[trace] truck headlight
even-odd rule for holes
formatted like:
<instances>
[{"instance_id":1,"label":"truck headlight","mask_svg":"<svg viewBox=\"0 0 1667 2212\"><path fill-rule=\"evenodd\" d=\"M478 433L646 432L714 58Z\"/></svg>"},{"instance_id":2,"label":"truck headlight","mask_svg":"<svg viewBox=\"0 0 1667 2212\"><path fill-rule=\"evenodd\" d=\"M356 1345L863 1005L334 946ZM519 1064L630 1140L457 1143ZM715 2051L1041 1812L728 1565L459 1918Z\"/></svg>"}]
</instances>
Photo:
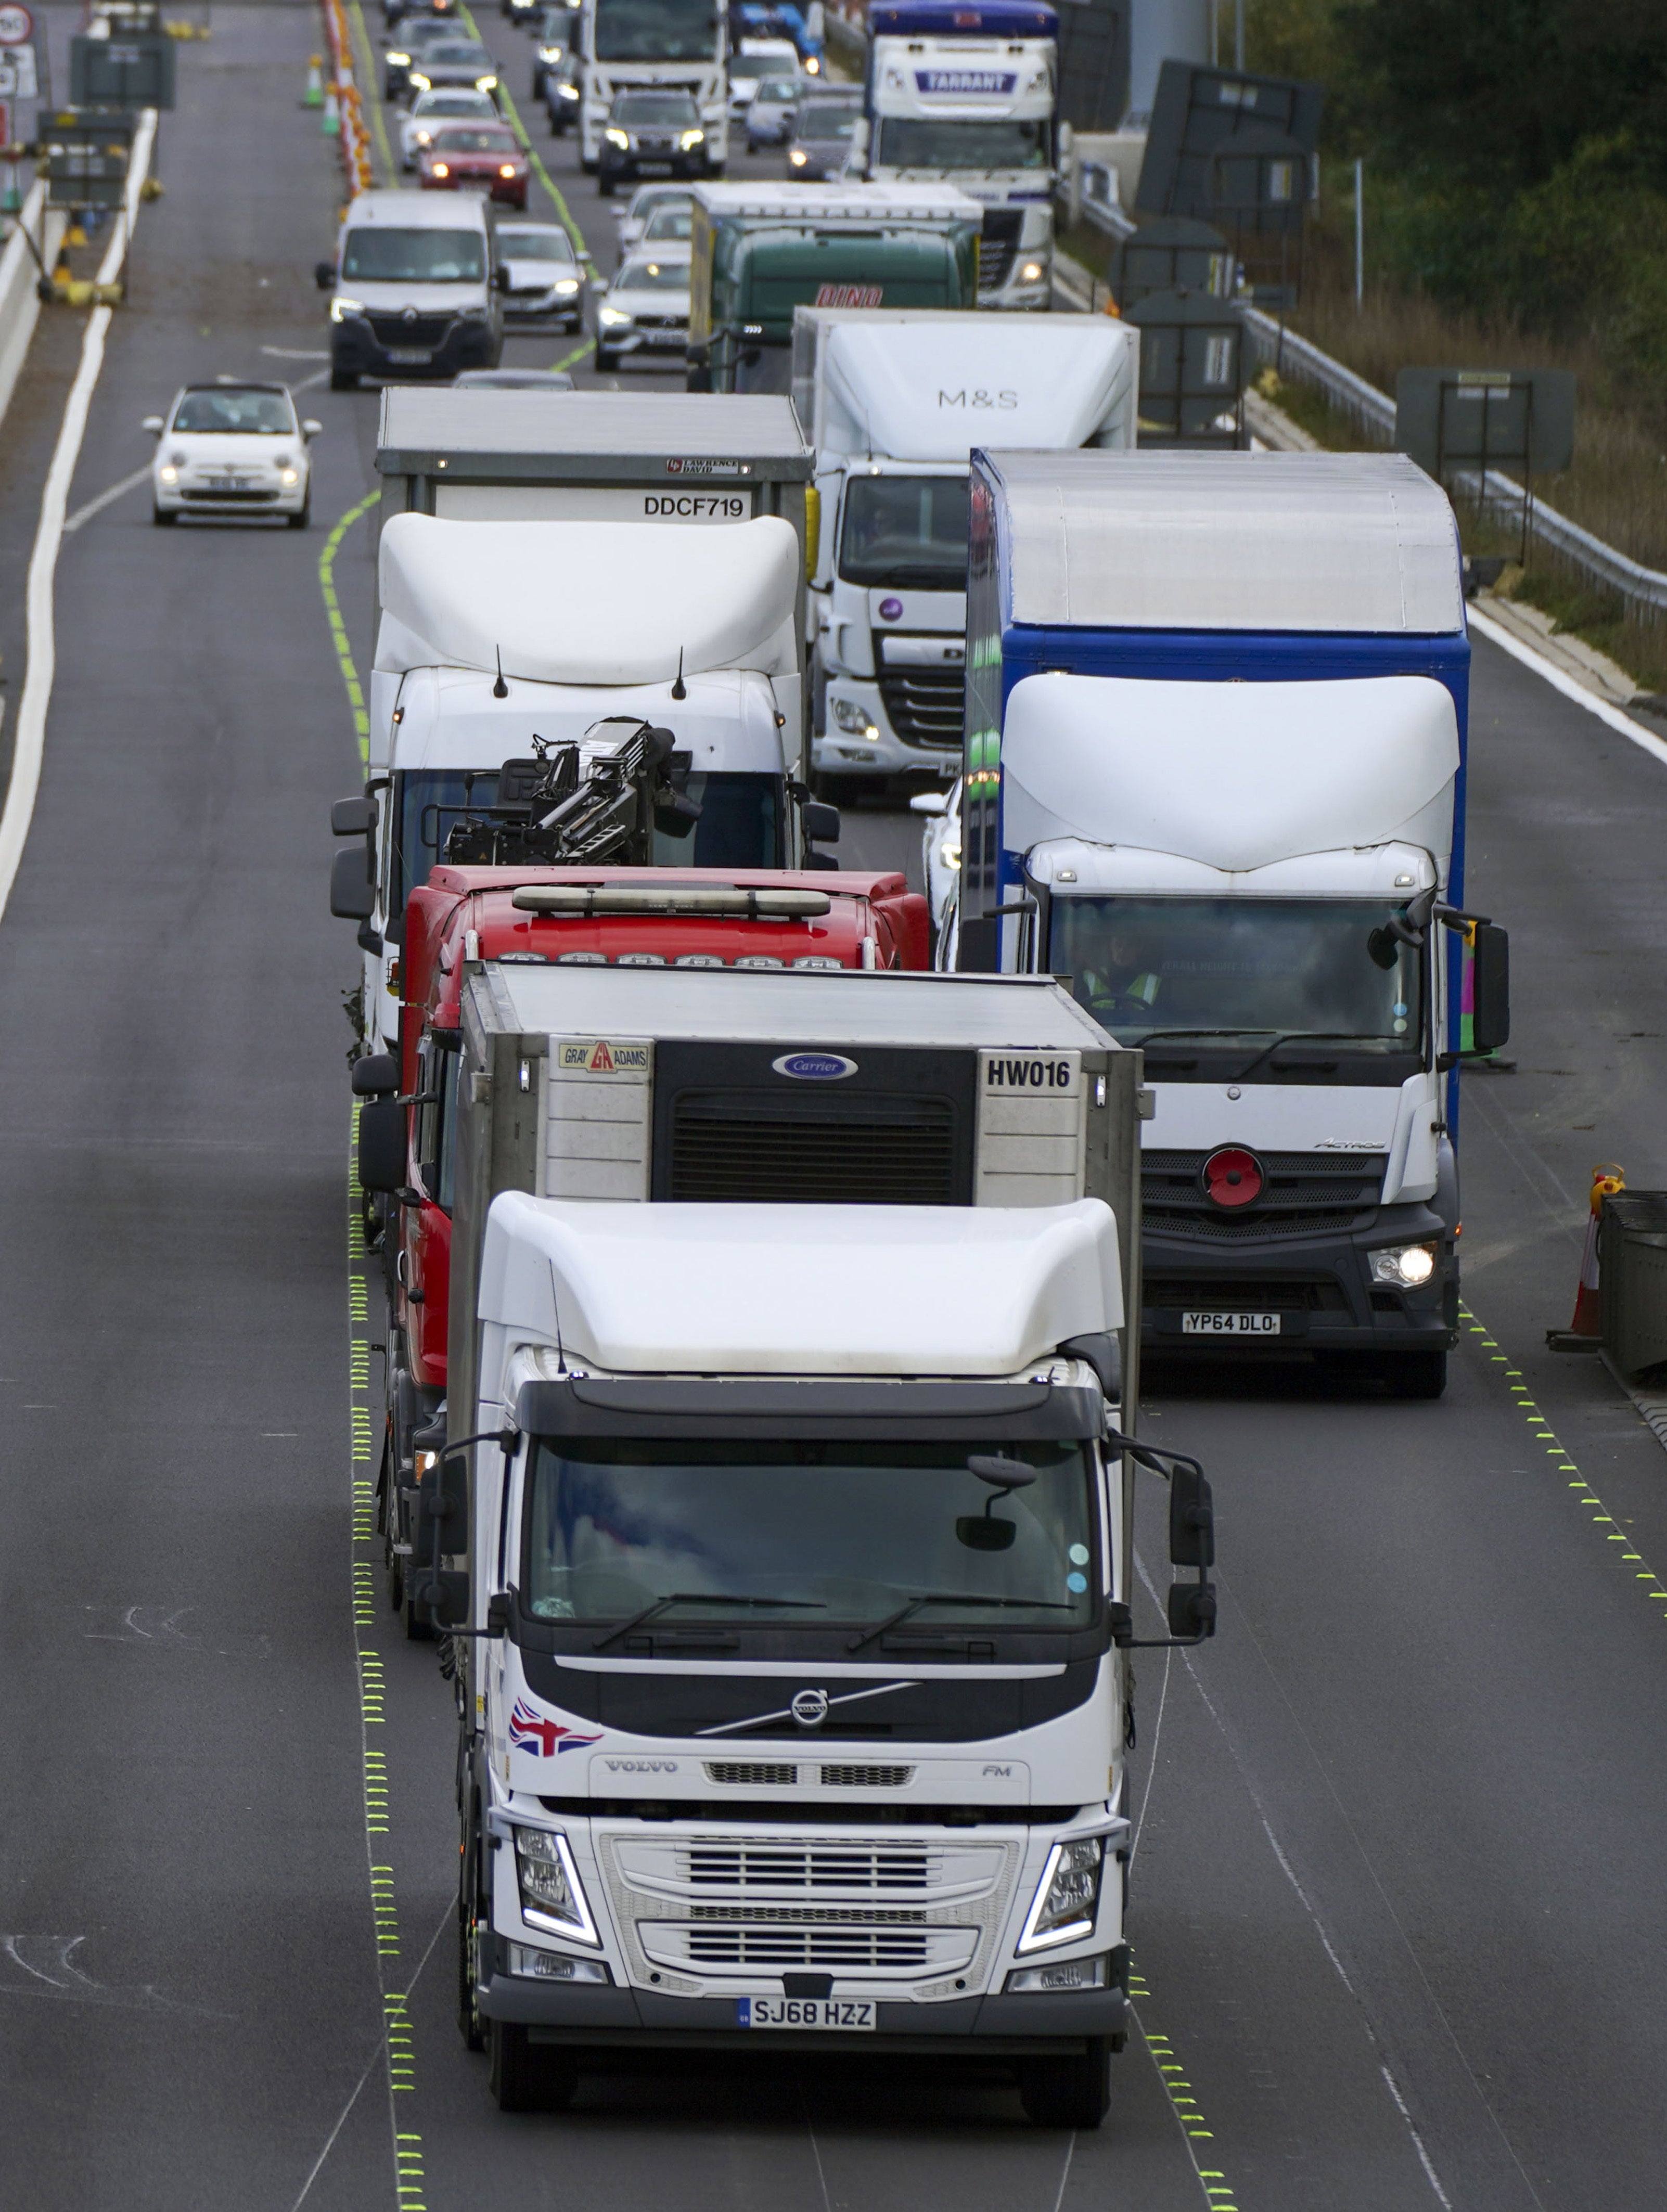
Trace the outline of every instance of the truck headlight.
<instances>
[{"instance_id":1,"label":"truck headlight","mask_svg":"<svg viewBox=\"0 0 1667 2212\"><path fill-rule=\"evenodd\" d=\"M802 149L794 148L790 150L788 155L789 164L796 167L801 167L806 165L808 157Z\"/></svg>"},{"instance_id":2,"label":"truck headlight","mask_svg":"<svg viewBox=\"0 0 1667 2212\"><path fill-rule=\"evenodd\" d=\"M1006 1977L1003 1993L1046 1992L1105 1988L1108 1984L1109 1960L1105 1954L1016 1970Z\"/></svg>"},{"instance_id":3,"label":"truck headlight","mask_svg":"<svg viewBox=\"0 0 1667 2212\"><path fill-rule=\"evenodd\" d=\"M1104 1839L1094 1837L1060 1842L1051 1850L1017 1948L1019 1955L1080 1938L1093 1932L1104 1857Z\"/></svg>"},{"instance_id":4,"label":"truck headlight","mask_svg":"<svg viewBox=\"0 0 1667 2212\"><path fill-rule=\"evenodd\" d=\"M818 76L820 72L819 58L811 57L805 59L802 64L806 75L811 76Z\"/></svg>"},{"instance_id":5,"label":"truck headlight","mask_svg":"<svg viewBox=\"0 0 1667 2212\"><path fill-rule=\"evenodd\" d=\"M581 1887L566 1837L559 1832L519 1826L514 1832L522 1915L531 1923L593 1946L599 1946L599 1940Z\"/></svg>"},{"instance_id":6,"label":"truck headlight","mask_svg":"<svg viewBox=\"0 0 1667 2212\"><path fill-rule=\"evenodd\" d=\"M603 306L598 311L598 321L604 325L611 327L630 324L632 318L630 313L616 307Z\"/></svg>"},{"instance_id":7,"label":"truck headlight","mask_svg":"<svg viewBox=\"0 0 1667 2212\"><path fill-rule=\"evenodd\" d=\"M1400 1287L1418 1287L1429 1281L1435 1271L1438 1259L1438 1245L1433 1242L1398 1248L1387 1248L1372 1253L1371 1279Z\"/></svg>"},{"instance_id":8,"label":"truck headlight","mask_svg":"<svg viewBox=\"0 0 1667 2212\"><path fill-rule=\"evenodd\" d=\"M362 304L356 300L338 294L332 298L329 307L329 318L332 322L338 324L350 318L362 315L365 311Z\"/></svg>"},{"instance_id":9,"label":"truck headlight","mask_svg":"<svg viewBox=\"0 0 1667 2212\"><path fill-rule=\"evenodd\" d=\"M514 1975L557 1981L611 1984L612 1977L608 1967L603 1961L573 1958L515 1943L505 1944L507 1970Z\"/></svg>"},{"instance_id":10,"label":"truck headlight","mask_svg":"<svg viewBox=\"0 0 1667 2212\"><path fill-rule=\"evenodd\" d=\"M606 142L621 149L629 149L630 140L627 133L617 128L610 127L603 134Z\"/></svg>"},{"instance_id":11,"label":"truck headlight","mask_svg":"<svg viewBox=\"0 0 1667 2212\"><path fill-rule=\"evenodd\" d=\"M842 698L836 698L830 702L836 727L844 732L863 737L872 741L877 741L879 734L866 708L861 702Z\"/></svg>"},{"instance_id":12,"label":"truck headlight","mask_svg":"<svg viewBox=\"0 0 1667 2212\"><path fill-rule=\"evenodd\" d=\"M1027 284L1040 283L1045 275L1043 265L1040 262L1030 261L1022 265L1019 273L1019 282Z\"/></svg>"}]
</instances>

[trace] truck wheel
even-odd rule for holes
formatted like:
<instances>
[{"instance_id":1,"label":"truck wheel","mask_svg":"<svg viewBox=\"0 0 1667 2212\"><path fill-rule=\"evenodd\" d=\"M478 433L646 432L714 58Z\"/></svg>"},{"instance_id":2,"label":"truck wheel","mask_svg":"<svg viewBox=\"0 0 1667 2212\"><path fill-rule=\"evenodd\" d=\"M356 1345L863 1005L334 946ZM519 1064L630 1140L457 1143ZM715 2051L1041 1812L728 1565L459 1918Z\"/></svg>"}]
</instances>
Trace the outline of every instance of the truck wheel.
<instances>
[{"instance_id":1,"label":"truck wheel","mask_svg":"<svg viewBox=\"0 0 1667 2212\"><path fill-rule=\"evenodd\" d=\"M501 2112L558 2112L570 2104L576 2087L577 2070L574 2059L563 2048L532 2046L525 2026L496 2021L490 2024L490 2090Z\"/></svg>"},{"instance_id":2,"label":"truck wheel","mask_svg":"<svg viewBox=\"0 0 1667 2212\"><path fill-rule=\"evenodd\" d=\"M466 2047L473 2053L486 2048L486 2025L480 2015L476 1994L477 1973L474 1928L478 1888L473 1837L465 1845L458 1909L458 2024Z\"/></svg>"},{"instance_id":3,"label":"truck wheel","mask_svg":"<svg viewBox=\"0 0 1667 2212\"><path fill-rule=\"evenodd\" d=\"M1102 2037L1090 2041L1086 2053L1080 2057L1031 2060L1022 2064L1019 2074L1020 2097L1027 2118L1037 2126L1088 2130L1099 2128L1110 2102L1110 2040Z\"/></svg>"},{"instance_id":4,"label":"truck wheel","mask_svg":"<svg viewBox=\"0 0 1667 2212\"><path fill-rule=\"evenodd\" d=\"M1441 1351L1427 1350L1384 1357L1382 1370L1394 1396L1405 1400L1436 1400L1444 1394L1447 1379L1447 1354Z\"/></svg>"}]
</instances>

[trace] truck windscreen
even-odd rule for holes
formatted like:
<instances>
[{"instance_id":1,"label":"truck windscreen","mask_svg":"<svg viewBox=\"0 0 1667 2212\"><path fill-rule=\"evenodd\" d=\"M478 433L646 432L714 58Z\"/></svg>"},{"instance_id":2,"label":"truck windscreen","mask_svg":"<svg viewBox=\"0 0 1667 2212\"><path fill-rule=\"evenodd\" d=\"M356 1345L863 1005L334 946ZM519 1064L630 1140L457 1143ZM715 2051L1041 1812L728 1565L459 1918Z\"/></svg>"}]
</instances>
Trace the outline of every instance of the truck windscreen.
<instances>
[{"instance_id":1,"label":"truck windscreen","mask_svg":"<svg viewBox=\"0 0 1667 2212\"><path fill-rule=\"evenodd\" d=\"M870 587L958 592L965 590L969 524L969 482L965 477L853 477L847 489L839 557L839 573L845 580Z\"/></svg>"},{"instance_id":2,"label":"truck windscreen","mask_svg":"<svg viewBox=\"0 0 1667 2212\"><path fill-rule=\"evenodd\" d=\"M712 0L595 0L593 35L595 58L599 62L642 60L699 61L716 58L721 16Z\"/></svg>"},{"instance_id":3,"label":"truck windscreen","mask_svg":"<svg viewBox=\"0 0 1667 2212\"><path fill-rule=\"evenodd\" d=\"M1390 935L1386 924L1403 906L1357 900L1072 896L1053 901L1048 964L1056 975L1070 975L1077 999L1125 1044L1177 1031L1191 1038L1216 1034L1253 1050L1258 1036L1322 1036L1363 1051L1402 1054L1422 1049L1422 957Z\"/></svg>"},{"instance_id":4,"label":"truck windscreen","mask_svg":"<svg viewBox=\"0 0 1667 2212\"><path fill-rule=\"evenodd\" d=\"M1046 118L1015 120L885 118L880 121L877 167L934 172L954 169L987 171L1044 169L1049 165L1049 124Z\"/></svg>"},{"instance_id":5,"label":"truck windscreen","mask_svg":"<svg viewBox=\"0 0 1667 2212\"><path fill-rule=\"evenodd\" d=\"M540 1620L618 1623L671 1599L660 1618L870 1628L926 1599L915 1618L926 1626L977 1623L981 1636L1001 1627L1079 1629L1092 1621L1098 1583L1089 1462L1080 1444L1047 1442L1002 1446L1001 1456L1035 1470L1028 1486L1004 1492L969 1472L966 1444L612 1440L538 1442L527 1489L521 1586L529 1611Z\"/></svg>"}]
</instances>

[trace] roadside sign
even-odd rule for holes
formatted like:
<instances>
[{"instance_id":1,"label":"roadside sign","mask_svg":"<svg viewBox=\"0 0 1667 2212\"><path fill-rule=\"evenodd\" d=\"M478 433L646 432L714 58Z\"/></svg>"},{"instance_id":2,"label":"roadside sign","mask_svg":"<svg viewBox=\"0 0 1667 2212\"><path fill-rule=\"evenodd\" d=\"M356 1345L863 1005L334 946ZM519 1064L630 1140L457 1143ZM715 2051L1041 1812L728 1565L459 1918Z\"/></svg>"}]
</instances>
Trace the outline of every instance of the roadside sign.
<instances>
[{"instance_id":1,"label":"roadside sign","mask_svg":"<svg viewBox=\"0 0 1667 2212\"><path fill-rule=\"evenodd\" d=\"M28 9L5 0L5 4L0 4L0 46L10 47L28 44L33 37L33 20Z\"/></svg>"},{"instance_id":2,"label":"roadside sign","mask_svg":"<svg viewBox=\"0 0 1667 2212\"><path fill-rule=\"evenodd\" d=\"M0 99L0 145L9 147L14 143L12 134L12 103L8 100Z\"/></svg>"},{"instance_id":3,"label":"roadside sign","mask_svg":"<svg viewBox=\"0 0 1667 2212\"><path fill-rule=\"evenodd\" d=\"M20 100L30 100L39 96L35 52L33 46L27 45L9 48L0 46L0 96Z\"/></svg>"}]
</instances>

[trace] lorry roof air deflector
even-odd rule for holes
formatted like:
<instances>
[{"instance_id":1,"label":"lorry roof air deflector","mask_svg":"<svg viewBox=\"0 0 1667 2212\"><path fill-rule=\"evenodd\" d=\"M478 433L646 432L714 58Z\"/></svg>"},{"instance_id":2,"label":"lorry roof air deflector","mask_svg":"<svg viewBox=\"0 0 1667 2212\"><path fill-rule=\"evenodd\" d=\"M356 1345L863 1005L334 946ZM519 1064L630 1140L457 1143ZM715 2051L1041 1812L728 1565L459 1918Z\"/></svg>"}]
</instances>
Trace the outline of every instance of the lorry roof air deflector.
<instances>
[{"instance_id":1,"label":"lorry roof air deflector","mask_svg":"<svg viewBox=\"0 0 1667 2212\"><path fill-rule=\"evenodd\" d=\"M1001 615L1004 623L1086 629L1425 635L1463 634L1465 626L1459 552L1452 510L1444 491L1403 455L1204 453L1044 454L989 451L985 463L1004 488Z\"/></svg>"},{"instance_id":2,"label":"lorry roof air deflector","mask_svg":"<svg viewBox=\"0 0 1667 2212\"><path fill-rule=\"evenodd\" d=\"M587 476L601 463L608 477L676 483L683 471L667 469L667 458L733 461L750 465L747 477L690 475L691 485L732 487L754 480L789 481L809 477L812 458L788 400L777 396L434 389L394 385L383 391L376 465L382 475L429 474L440 456L467 475L472 461L496 476L508 472L551 482Z\"/></svg>"},{"instance_id":3,"label":"lorry roof air deflector","mask_svg":"<svg viewBox=\"0 0 1667 2212\"><path fill-rule=\"evenodd\" d=\"M390 518L382 532L380 556L380 625L375 666L386 673L437 665L493 672L501 660L505 676L553 684L621 685L670 681L682 661L691 669L750 668L788 676L798 667L794 624L800 557L795 530L780 517L760 517L715 532L694 525L541 521L457 522L407 513Z\"/></svg>"},{"instance_id":4,"label":"lorry roof air deflector","mask_svg":"<svg viewBox=\"0 0 1667 2212\"><path fill-rule=\"evenodd\" d=\"M1009 696L1002 743L1006 843L1018 852L1060 838L1183 856L1223 871L1254 871L1295 856L1401 842L1433 851L1445 869L1459 750L1454 702L1447 688L1427 676L1263 684L1188 683L1055 674L1022 678Z\"/></svg>"},{"instance_id":5,"label":"lorry roof air deflector","mask_svg":"<svg viewBox=\"0 0 1667 2212\"><path fill-rule=\"evenodd\" d=\"M492 1201L478 1301L481 1320L524 1325L529 1314L543 1311L567 1361L628 1374L764 1376L802 1373L806 1343L816 1342L822 1370L836 1376L992 1377L1014 1375L1073 1336L1120 1328L1122 1319L1116 1224L1100 1200L1025 1209L902 1206L668 1205L544 1200L507 1192ZM912 1316L906 1332L896 1326L899 1311Z\"/></svg>"},{"instance_id":6,"label":"lorry roof air deflector","mask_svg":"<svg viewBox=\"0 0 1667 2212\"><path fill-rule=\"evenodd\" d=\"M654 1435L736 1437L755 1425L767 1437L894 1440L928 1423L932 1437L944 1442L1098 1437L1104 1417L1098 1391L1073 1385L894 1381L676 1381L575 1379L523 1383L516 1399L515 1419L523 1432L544 1436Z\"/></svg>"}]
</instances>

